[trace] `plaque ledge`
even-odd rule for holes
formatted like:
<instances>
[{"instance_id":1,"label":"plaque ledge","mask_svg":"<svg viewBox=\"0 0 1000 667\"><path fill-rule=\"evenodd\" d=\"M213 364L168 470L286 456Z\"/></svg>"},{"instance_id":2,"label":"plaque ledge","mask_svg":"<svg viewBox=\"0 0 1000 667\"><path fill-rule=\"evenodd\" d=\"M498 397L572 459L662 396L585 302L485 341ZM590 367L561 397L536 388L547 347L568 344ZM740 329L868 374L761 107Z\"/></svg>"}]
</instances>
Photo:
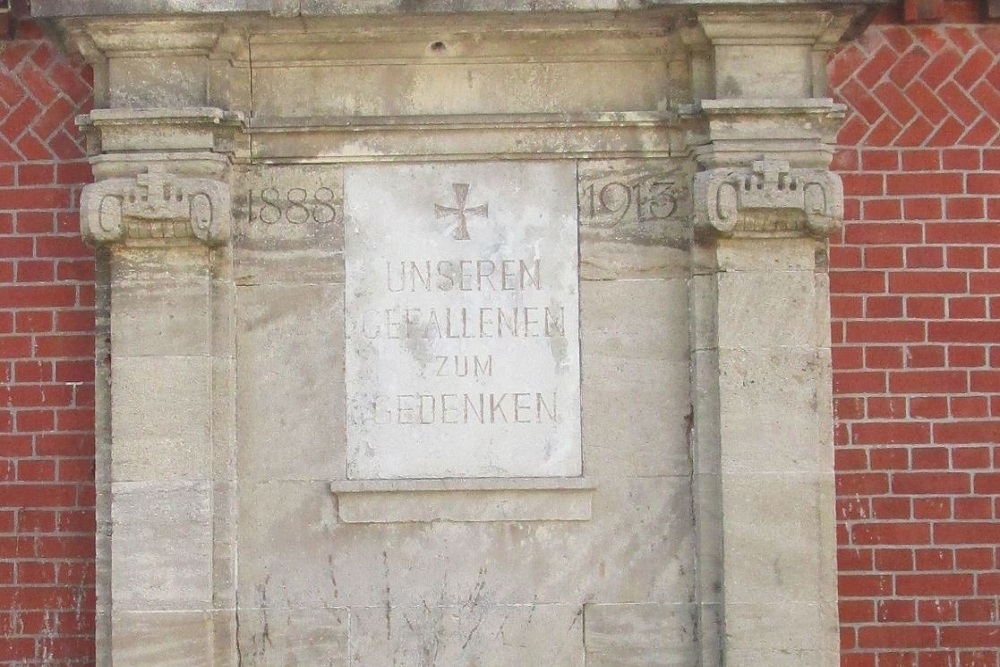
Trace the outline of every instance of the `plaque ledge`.
<instances>
[{"instance_id":1,"label":"plaque ledge","mask_svg":"<svg viewBox=\"0 0 1000 667\"><path fill-rule=\"evenodd\" d=\"M512 477L510 478L436 478L414 479L376 479L338 480L329 482L331 491L338 494L361 493L435 492L440 491L500 491L504 490L519 491L568 489L569 490L593 490L597 486L586 477Z\"/></svg>"},{"instance_id":2,"label":"plaque ledge","mask_svg":"<svg viewBox=\"0 0 1000 667\"><path fill-rule=\"evenodd\" d=\"M595 485L586 477L568 478L462 478L371 480L339 480L330 482L331 491L337 496L339 520L344 523L376 524L450 522L489 522L586 521L591 518L591 499Z\"/></svg>"}]
</instances>

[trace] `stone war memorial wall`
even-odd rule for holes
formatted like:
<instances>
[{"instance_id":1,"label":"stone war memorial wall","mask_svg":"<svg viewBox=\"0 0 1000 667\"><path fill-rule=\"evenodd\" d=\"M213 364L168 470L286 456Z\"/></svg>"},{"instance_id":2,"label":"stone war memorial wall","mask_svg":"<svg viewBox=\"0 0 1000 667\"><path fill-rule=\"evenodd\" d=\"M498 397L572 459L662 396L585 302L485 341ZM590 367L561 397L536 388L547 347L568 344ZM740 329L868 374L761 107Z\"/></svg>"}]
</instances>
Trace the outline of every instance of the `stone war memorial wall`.
<instances>
[{"instance_id":1,"label":"stone war memorial wall","mask_svg":"<svg viewBox=\"0 0 1000 667\"><path fill-rule=\"evenodd\" d=\"M526 4L263 1L125 3L108 0L36 0L32 8L95 68L95 109L78 120L87 135L95 179L80 199L82 233L99 251L98 308L106 317L111 364L97 380L97 657L99 665L522 665L828 666L838 665L826 238L843 219L841 181L828 170L841 108L825 96L825 53L867 20L869 8L859 3Z\"/></svg>"}]
</instances>

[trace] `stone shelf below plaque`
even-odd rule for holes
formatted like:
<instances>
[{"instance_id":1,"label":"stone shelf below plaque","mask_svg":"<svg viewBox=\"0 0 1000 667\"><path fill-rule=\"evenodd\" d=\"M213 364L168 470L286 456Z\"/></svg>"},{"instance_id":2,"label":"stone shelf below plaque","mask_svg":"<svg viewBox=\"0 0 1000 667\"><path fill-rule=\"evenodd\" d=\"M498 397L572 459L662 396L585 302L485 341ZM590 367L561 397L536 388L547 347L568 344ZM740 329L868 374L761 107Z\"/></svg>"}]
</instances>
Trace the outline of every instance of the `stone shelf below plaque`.
<instances>
[{"instance_id":1,"label":"stone shelf below plaque","mask_svg":"<svg viewBox=\"0 0 1000 667\"><path fill-rule=\"evenodd\" d=\"M337 496L339 520L346 523L400 523L446 521L460 522L519 521L585 521L591 518L591 498L595 487L589 479L577 478L465 478L403 480L348 480L331 482L331 491Z\"/></svg>"}]
</instances>

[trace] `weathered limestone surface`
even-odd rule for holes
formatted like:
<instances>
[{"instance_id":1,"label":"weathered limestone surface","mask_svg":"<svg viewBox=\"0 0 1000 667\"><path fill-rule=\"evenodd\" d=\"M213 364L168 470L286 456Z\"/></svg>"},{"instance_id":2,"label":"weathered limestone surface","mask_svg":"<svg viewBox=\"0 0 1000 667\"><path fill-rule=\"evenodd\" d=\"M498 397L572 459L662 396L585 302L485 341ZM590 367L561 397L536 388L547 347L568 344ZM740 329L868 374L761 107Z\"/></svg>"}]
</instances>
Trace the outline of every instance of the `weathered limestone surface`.
<instances>
[{"instance_id":1,"label":"weathered limestone surface","mask_svg":"<svg viewBox=\"0 0 1000 667\"><path fill-rule=\"evenodd\" d=\"M826 238L842 217L841 183L827 170L839 109L824 97L823 54L865 13L863 4L558 3L269 0L133 3L116 0L36 0L33 6L94 64L99 108L80 121L90 138L96 177L81 200L81 230L99 251L112 364L99 398L99 665L497 665L732 667L837 664Z\"/></svg>"}]
</instances>

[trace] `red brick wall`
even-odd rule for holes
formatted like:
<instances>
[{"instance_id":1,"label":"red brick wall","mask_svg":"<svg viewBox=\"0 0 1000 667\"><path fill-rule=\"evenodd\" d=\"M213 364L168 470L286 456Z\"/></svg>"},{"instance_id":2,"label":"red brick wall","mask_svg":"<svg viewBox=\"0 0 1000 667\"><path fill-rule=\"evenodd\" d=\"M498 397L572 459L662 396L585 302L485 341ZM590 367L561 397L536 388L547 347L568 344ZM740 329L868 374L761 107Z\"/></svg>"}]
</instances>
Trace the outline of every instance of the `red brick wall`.
<instances>
[{"instance_id":1,"label":"red brick wall","mask_svg":"<svg viewBox=\"0 0 1000 667\"><path fill-rule=\"evenodd\" d=\"M91 177L73 117L90 106L91 78L79 63L69 61L35 25L22 24L16 41L0 42L0 381L0 666L60 666L93 664L94 593L94 382L94 252L81 243L76 209L80 189Z\"/></svg>"},{"instance_id":2,"label":"red brick wall","mask_svg":"<svg viewBox=\"0 0 1000 667\"><path fill-rule=\"evenodd\" d=\"M834 94L850 108L834 164L844 177L847 221L831 252L841 613L843 667L996 667L1000 662L1000 371L1000 26L951 23L932 26L875 25L831 59L830 79ZM972 3L949 4L950 20L972 17Z\"/></svg>"}]
</instances>

